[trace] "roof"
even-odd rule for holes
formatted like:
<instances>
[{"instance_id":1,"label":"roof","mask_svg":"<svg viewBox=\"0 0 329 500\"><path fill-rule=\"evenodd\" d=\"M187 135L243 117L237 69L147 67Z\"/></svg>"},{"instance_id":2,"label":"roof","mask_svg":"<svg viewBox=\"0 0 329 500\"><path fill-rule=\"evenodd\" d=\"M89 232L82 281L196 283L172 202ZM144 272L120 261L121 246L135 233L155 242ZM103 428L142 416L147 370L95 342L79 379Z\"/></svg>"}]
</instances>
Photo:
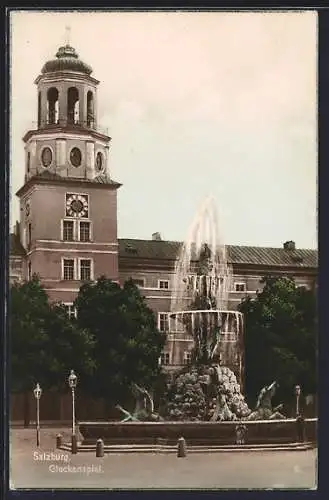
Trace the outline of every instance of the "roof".
<instances>
[{"instance_id":1,"label":"roof","mask_svg":"<svg viewBox=\"0 0 329 500\"><path fill-rule=\"evenodd\" d=\"M56 58L46 62L43 67L41 71L42 74L68 70L83 73L89 76L92 72L92 68L81 60L78 55L74 48L67 44L59 48L56 54Z\"/></svg>"},{"instance_id":2,"label":"roof","mask_svg":"<svg viewBox=\"0 0 329 500\"><path fill-rule=\"evenodd\" d=\"M284 248L261 247L247 246L237 246L227 245L228 261L233 265L255 265L267 267L277 266L282 267L316 268L318 264L318 255L316 250L308 249L285 250ZM182 243L174 241L163 241L132 239L119 239L119 258L126 258L149 260L176 260ZM10 255L25 255L25 251L20 242L18 236L14 234L10 234Z\"/></svg>"},{"instance_id":3,"label":"roof","mask_svg":"<svg viewBox=\"0 0 329 500\"><path fill-rule=\"evenodd\" d=\"M10 255L15 256L24 256L26 252L21 243L19 238L16 234L12 233L10 235Z\"/></svg>"},{"instance_id":4,"label":"roof","mask_svg":"<svg viewBox=\"0 0 329 500\"><path fill-rule=\"evenodd\" d=\"M120 188L121 184L113 180L106 174L101 174L92 179L72 177L63 177L55 173L46 170L33 176L17 191L16 195L22 194L27 188L35 182L47 182L49 181L57 183L64 183L66 184L70 182L75 184L78 183L84 184L85 183L102 185L111 186L114 188Z\"/></svg>"},{"instance_id":5,"label":"roof","mask_svg":"<svg viewBox=\"0 0 329 500\"><path fill-rule=\"evenodd\" d=\"M282 248L227 245L228 260L231 265L248 265L289 267L303 267L316 268L318 264L318 257L317 250L305 249L287 250ZM156 240L119 239L119 256L137 259L152 259L175 260L183 242Z\"/></svg>"}]
</instances>

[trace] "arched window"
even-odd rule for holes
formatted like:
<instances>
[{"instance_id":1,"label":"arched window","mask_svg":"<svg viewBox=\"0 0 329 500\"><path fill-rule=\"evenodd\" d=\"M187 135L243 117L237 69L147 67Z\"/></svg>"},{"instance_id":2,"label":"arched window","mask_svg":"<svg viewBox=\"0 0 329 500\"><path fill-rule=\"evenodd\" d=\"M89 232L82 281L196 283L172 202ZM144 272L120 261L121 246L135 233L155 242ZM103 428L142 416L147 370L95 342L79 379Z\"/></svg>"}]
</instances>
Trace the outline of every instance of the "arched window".
<instances>
[{"instance_id":1,"label":"arched window","mask_svg":"<svg viewBox=\"0 0 329 500\"><path fill-rule=\"evenodd\" d=\"M80 122L79 121L79 93L76 87L71 87L68 89L67 102L67 113L68 123L72 124Z\"/></svg>"},{"instance_id":2,"label":"arched window","mask_svg":"<svg viewBox=\"0 0 329 500\"><path fill-rule=\"evenodd\" d=\"M47 123L50 124L54 124L58 123L58 90L54 87L53 87L48 90L47 95Z\"/></svg>"},{"instance_id":3,"label":"arched window","mask_svg":"<svg viewBox=\"0 0 329 500\"><path fill-rule=\"evenodd\" d=\"M94 104L93 93L90 91L88 91L87 96L87 126L93 128L94 124Z\"/></svg>"},{"instance_id":4,"label":"arched window","mask_svg":"<svg viewBox=\"0 0 329 500\"><path fill-rule=\"evenodd\" d=\"M41 91L39 91L38 94L38 116L37 114L38 118L38 128L40 128L41 122Z\"/></svg>"}]
</instances>

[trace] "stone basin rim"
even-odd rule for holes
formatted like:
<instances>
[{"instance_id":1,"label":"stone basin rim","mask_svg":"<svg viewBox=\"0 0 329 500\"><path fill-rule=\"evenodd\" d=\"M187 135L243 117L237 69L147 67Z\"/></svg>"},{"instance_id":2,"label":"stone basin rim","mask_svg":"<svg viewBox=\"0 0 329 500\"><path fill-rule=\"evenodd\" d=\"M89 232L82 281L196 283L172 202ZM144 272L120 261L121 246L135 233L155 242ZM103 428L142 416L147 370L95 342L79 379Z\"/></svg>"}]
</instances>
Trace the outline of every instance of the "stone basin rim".
<instances>
[{"instance_id":1,"label":"stone basin rim","mask_svg":"<svg viewBox=\"0 0 329 500\"><path fill-rule=\"evenodd\" d=\"M296 418L291 418L289 419L278 419L256 420L252 420L218 421L214 422L204 421L167 421L159 422L137 421L132 422L110 421L84 421L78 422L78 425L88 425L101 426L105 425L136 426L141 426L146 425L155 426L182 425L187 426L204 425L208 426L221 425L233 425L244 424L248 425L265 424L282 424L287 423L296 422ZM317 422L319 418L305 418L303 422Z\"/></svg>"}]
</instances>

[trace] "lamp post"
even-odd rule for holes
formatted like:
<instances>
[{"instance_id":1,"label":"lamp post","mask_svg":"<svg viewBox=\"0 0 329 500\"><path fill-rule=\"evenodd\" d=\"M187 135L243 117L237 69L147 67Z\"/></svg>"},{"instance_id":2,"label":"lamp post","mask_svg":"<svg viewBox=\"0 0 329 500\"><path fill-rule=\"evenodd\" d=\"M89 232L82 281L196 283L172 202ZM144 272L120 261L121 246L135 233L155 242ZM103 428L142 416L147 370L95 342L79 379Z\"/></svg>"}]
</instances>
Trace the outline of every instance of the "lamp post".
<instances>
[{"instance_id":1,"label":"lamp post","mask_svg":"<svg viewBox=\"0 0 329 500\"><path fill-rule=\"evenodd\" d=\"M71 388L72 394L72 427L71 448L71 453L76 455L77 451L77 441L75 423L75 389L77 385L77 377L73 370L72 369L68 378L69 387Z\"/></svg>"},{"instance_id":2,"label":"lamp post","mask_svg":"<svg viewBox=\"0 0 329 500\"><path fill-rule=\"evenodd\" d=\"M304 442L305 440L305 423L304 418L301 411L300 410L300 401L299 403L301 392L301 386L296 384L295 388L296 400L296 416L297 434L297 438L299 442Z\"/></svg>"},{"instance_id":3,"label":"lamp post","mask_svg":"<svg viewBox=\"0 0 329 500\"><path fill-rule=\"evenodd\" d=\"M297 418L300 414L300 408L299 403L301 392L301 387L300 385L296 385L295 387L296 401L296 416Z\"/></svg>"},{"instance_id":4,"label":"lamp post","mask_svg":"<svg viewBox=\"0 0 329 500\"><path fill-rule=\"evenodd\" d=\"M41 446L40 445L40 408L39 404L42 393L42 390L39 384L40 383L37 383L35 389L33 390L34 396L36 400L36 421L37 441L37 447Z\"/></svg>"}]
</instances>

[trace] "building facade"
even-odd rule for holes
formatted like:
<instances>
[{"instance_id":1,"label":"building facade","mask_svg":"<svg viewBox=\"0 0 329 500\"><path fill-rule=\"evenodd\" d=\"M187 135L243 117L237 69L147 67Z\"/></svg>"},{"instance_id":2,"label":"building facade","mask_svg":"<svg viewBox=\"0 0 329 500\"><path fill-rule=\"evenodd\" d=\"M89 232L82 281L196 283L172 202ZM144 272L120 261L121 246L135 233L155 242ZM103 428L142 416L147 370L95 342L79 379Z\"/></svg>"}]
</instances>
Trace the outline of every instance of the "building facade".
<instances>
[{"instance_id":1,"label":"building facade","mask_svg":"<svg viewBox=\"0 0 329 500\"><path fill-rule=\"evenodd\" d=\"M162 241L160 233L154 233L149 240L117 239L117 194L121 184L112 179L110 168L110 138L97 121L97 89L99 81L92 77L92 68L80 59L74 48L66 45L59 48L55 58L45 63L35 82L37 89L37 122L34 128L26 132L23 139L25 146L25 174L24 183L17 193L20 206L20 220L10 238L10 283L29 279L37 272L51 300L64 302L70 315L74 315L73 302L83 282L103 275L121 284L129 278L133 279L156 314L159 329L167 331L167 314L170 309L174 270L181 242ZM278 248L228 246L228 259L233 269L233 285L230 293L228 308L234 311L245 295L253 296L262 287L261 278L266 275L287 275L293 277L300 286L315 287L317 275L317 252L313 250L297 249L291 240ZM193 342L187 335L177 339L171 333L160 361L169 367L188 363ZM172 360L173 342L178 354Z\"/></svg>"}]
</instances>

